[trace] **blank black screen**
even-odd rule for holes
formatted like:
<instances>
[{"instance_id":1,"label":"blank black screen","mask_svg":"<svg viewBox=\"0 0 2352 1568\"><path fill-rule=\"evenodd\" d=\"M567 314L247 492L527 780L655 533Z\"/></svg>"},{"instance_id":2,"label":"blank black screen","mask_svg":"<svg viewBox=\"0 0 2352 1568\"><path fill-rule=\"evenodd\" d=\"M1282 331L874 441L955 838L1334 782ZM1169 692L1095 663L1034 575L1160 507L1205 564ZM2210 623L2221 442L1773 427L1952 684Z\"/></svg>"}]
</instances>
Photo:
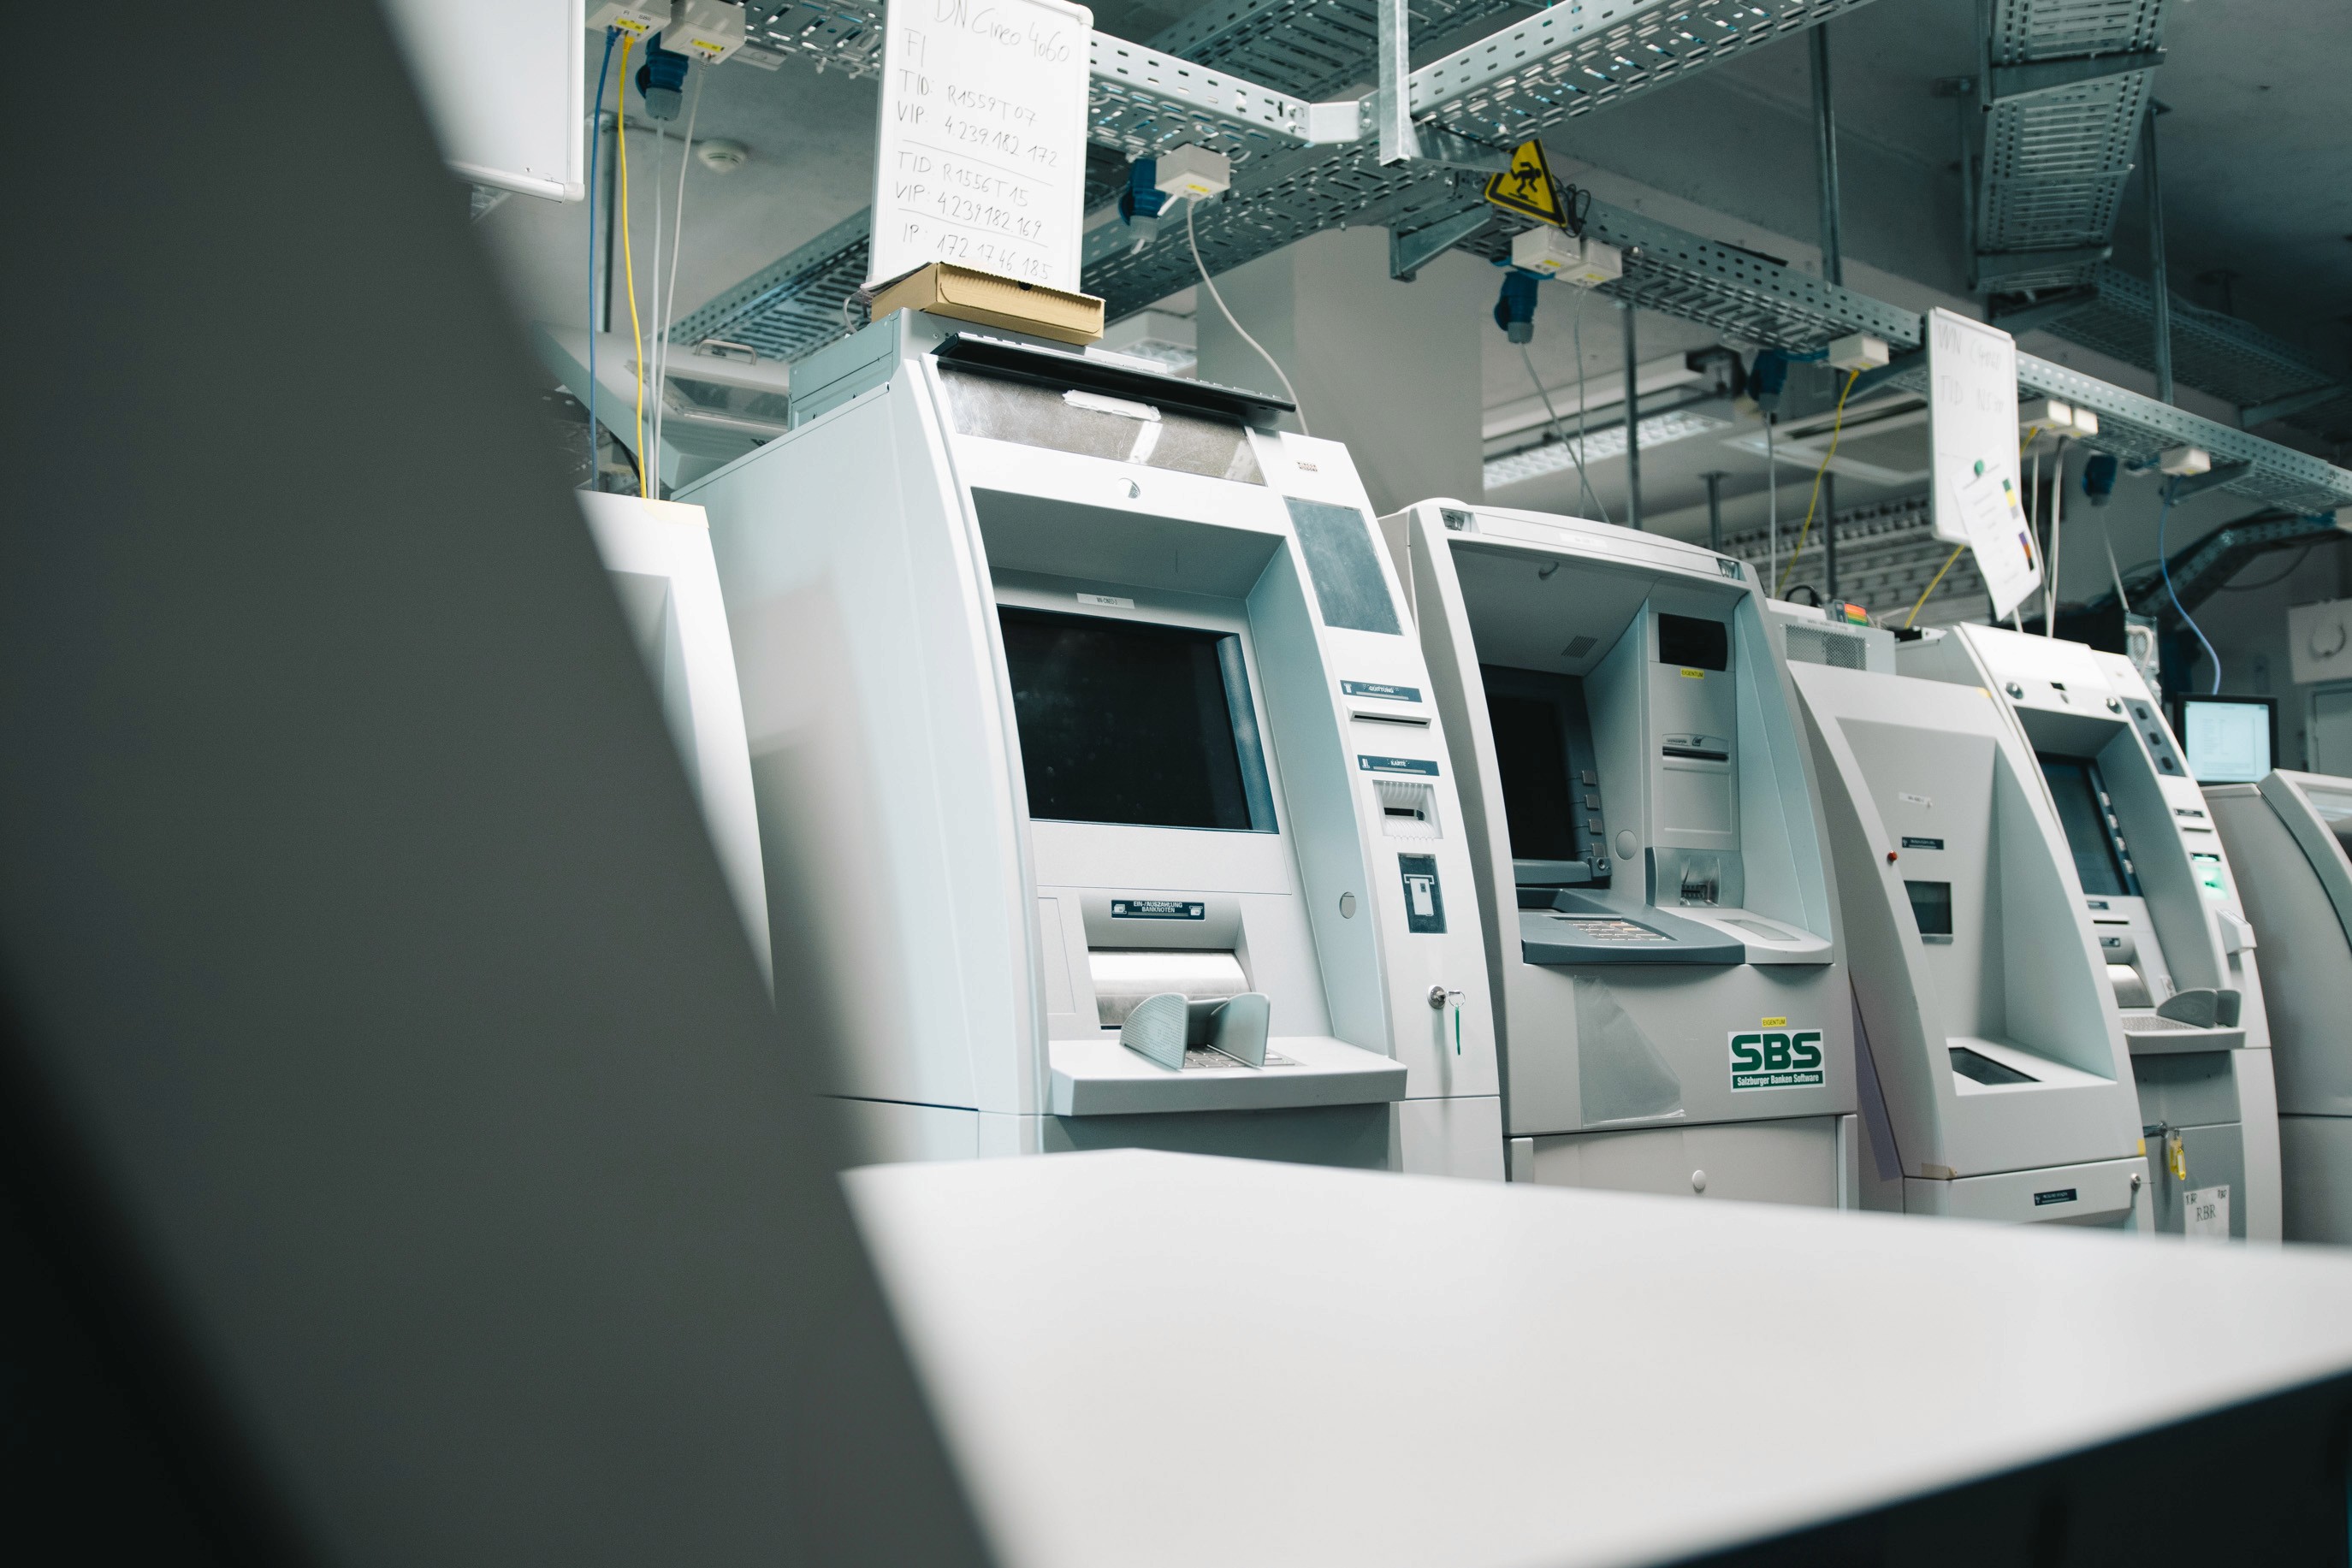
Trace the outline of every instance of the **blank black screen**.
<instances>
[{"instance_id":1,"label":"blank black screen","mask_svg":"<svg viewBox=\"0 0 2352 1568\"><path fill-rule=\"evenodd\" d=\"M1728 669L1728 627L1722 622L1661 612L1658 617L1658 660L1661 664L1721 672Z\"/></svg>"},{"instance_id":2,"label":"blank black screen","mask_svg":"<svg viewBox=\"0 0 2352 1568\"><path fill-rule=\"evenodd\" d=\"M2063 828L2084 893L2095 896L2126 896L2132 894L2105 820L2105 811L2099 800L2099 784L2094 766L2086 761L2043 755L2039 759Z\"/></svg>"},{"instance_id":3,"label":"blank black screen","mask_svg":"<svg viewBox=\"0 0 2352 1568\"><path fill-rule=\"evenodd\" d=\"M1954 932L1951 885L1948 882L1906 881L1906 887L1921 936L1952 936Z\"/></svg>"},{"instance_id":4,"label":"blank black screen","mask_svg":"<svg viewBox=\"0 0 2352 1568\"><path fill-rule=\"evenodd\" d=\"M1219 645L1226 634L1201 630L999 607L1032 816L1039 819L1247 831L1253 825Z\"/></svg>"},{"instance_id":5,"label":"blank black screen","mask_svg":"<svg viewBox=\"0 0 2352 1568\"><path fill-rule=\"evenodd\" d=\"M1573 826L1574 802L1561 710L1558 702L1549 699L1499 694L1488 686L1487 701L1504 798L1511 854L1516 860L1576 860Z\"/></svg>"}]
</instances>

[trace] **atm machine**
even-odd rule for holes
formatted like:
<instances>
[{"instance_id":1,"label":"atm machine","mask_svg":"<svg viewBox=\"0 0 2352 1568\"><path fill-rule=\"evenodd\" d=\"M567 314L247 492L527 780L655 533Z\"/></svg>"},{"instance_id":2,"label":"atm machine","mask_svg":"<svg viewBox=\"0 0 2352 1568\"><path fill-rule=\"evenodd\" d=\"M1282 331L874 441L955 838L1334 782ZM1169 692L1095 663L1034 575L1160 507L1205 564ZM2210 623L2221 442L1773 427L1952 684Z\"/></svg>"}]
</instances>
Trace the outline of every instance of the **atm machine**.
<instances>
[{"instance_id":1,"label":"atm machine","mask_svg":"<svg viewBox=\"0 0 2352 1568\"><path fill-rule=\"evenodd\" d=\"M742 689L766 864L822 896L772 904L780 1006L794 995L784 956L805 940L847 981L835 1084L869 1158L951 1157L1133 1145L1500 1178L1500 1098L1472 870L1444 725L1346 448L1276 429L1282 401L1168 375L1150 362L900 311L796 364L790 432L685 492L709 510Z\"/></svg>"},{"instance_id":2,"label":"atm machine","mask_svg":"<svg viewBox=\"0 0 2352 1568\"><path fill-rule=\"evenodd\" d=\"M1745 567L1693 545L1603 524L1435 499L1383 519L1383 532L1408 586L1472 849L1501 1046L1512 1180L1853 1207L1858 1145L1850 1010L1822 826L1790 695Z\"/></svg>"},{"instance_id":3,"label":"atm machine","mask_svg":"<svg viewBox=\"0 0 2352 1568\"><path fill-rule=\"evenodd\" d=\"M2148 1228L2154 1221L2138 1098L2113 986L2048 789L2015 721L1982 687L1897 674L1891 632L1827 621L1817 608L1772 605L1801 699L1831 836L1860 1035L1855 1054L1869 1153L1862 1173L1863 1207L1969 1218Z\"/></svg>"},{"instance_id":4,"label":"atm machine","mask_svg":"<svg viewBox=\"0 0 2352 1568\"><path fill-rule=\"evenodd\" d=\"M2277 1101L2253 930L2241 914L2228 855L2157 701L2130 659L2076 643L1984 625L1959 625L1899 644L1895 661L1901 673L1985 690L2008 713L2031 751L2067 843L2083 899L2111 985L2137 1090L2149 1164L2154 1226L2159 1233L2275 1241L2281 1237Z\"/></svg>"},{"instance_id":5,"label":"atm machine","mask_svg":"<svg viewBox=\"0 0 2352 1568\"><path fill-rule=\"evenodd\" d=\"M732 649L706 518L698 507L619 494L581 491L576 496L662 709L755 955L764 969L770 960L771 946L751 777Z\"/></svg>"},{"instance_id":6,"label":"atm machine","mask_svg":"<svg viewBox=\"0 0 2352 1568\"><path fill-rule=\"evenodd\" d=\"M2284 1237L2289 1240L2352 1245L2352 779L2277 769L2253 784L2207 785L2202 794L2238 873L2234 884L2263 946L2266 1008L2277 1071L2278 1124L2284 1192Z\"/></svg>"}]
</instances>

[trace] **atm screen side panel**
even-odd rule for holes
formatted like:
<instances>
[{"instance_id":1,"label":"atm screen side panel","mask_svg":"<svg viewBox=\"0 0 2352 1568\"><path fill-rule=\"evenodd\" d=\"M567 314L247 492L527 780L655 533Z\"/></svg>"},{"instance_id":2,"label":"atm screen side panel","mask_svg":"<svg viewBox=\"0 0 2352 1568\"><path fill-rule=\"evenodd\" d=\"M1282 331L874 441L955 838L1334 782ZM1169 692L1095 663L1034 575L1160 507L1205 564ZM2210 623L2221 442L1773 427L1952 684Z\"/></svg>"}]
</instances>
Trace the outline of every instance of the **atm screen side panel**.
<instances>
[{"instance_id":1,"label":"atm screen side panel","mask_svg":"<svg viewBox=\"0 0 2352 1568\"><path fill-rule=\"evenodd\" d=\"M1286 540L1248 597L1247 610L1268 751L1276 775L1277 808L1307 908L1333 1036L1349 1043L1386 1055L1391 1049L1372 883L1354 758L1337 695L1338 674L1327 666L1319 629L1307 607L1307 584L1293 542Z\"/></svg>"}]
</instances>

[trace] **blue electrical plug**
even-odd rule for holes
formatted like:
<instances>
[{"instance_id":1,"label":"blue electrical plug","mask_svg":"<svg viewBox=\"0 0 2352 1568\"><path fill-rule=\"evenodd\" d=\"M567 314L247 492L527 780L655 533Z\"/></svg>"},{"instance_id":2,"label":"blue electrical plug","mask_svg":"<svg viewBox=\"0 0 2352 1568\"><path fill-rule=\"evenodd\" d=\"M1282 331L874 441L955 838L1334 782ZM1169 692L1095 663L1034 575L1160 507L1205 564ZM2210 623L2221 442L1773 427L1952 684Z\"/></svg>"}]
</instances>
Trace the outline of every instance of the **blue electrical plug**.
<instances>
[{"instance_id":1,"label":"blue electrical plug","mask_svg":"<svg viewBox=\"0 0 2352 1568\"><path fill-rule=\"evenodd\" d=\"M1506 271L1493 313L1493 319L1510 342L1522 345L1530 341L1540 278L1538 275L1514 267Z\"/></svg>"},{"instance_id":2,"label":"blue electrical plug","mask_svg":"<svg viewBox=\"0 0 2352 1568\"><path fill-rule=\"evenodd\" d=\"M1767 348L1757 352L1748 372L1747 392L1760 410L1768 414L1779 409L1792 358L1784 350L1775 348Z\"/></svg>"},{"instance_id":3,"label":"blue electrical plug","mask_svg":"<svg viewBox=\"0 0 2352 1568\"><path fill-rule=\"evenodd\" d=\"M646 42L644 63L635 78L647 117L663 121L676 120L682 105L683 90L691 61L688 55L661 47L660 34L656 32Z\"/></svg>"},{"instance_id":4,"label":"blue electrical plug","mask_svg":"<svg viewBox=\"0 0 2352 1568\"><path fill-rule=\"evenodd\" d=\"M2105 506L2111 498L2119 472L2118 459L2112 454L2100 453L2093 455L2086 463L2081 477L2082 489L2095 507Z\"/></svg>"},{"instance_id":5,"label":"blue electrical plug","mask_svg":"<svg viewBox=\"0 0 2352 1568\"><path fill-rule=\"evenodd\" d=\"M1155 220L1160 215L1168 198L1156 185L1156 158L1137 159L1130 164L1129 183L1118 204L1122 221L1130 225L1138 218Z\"/></svg>"}]
</instances>

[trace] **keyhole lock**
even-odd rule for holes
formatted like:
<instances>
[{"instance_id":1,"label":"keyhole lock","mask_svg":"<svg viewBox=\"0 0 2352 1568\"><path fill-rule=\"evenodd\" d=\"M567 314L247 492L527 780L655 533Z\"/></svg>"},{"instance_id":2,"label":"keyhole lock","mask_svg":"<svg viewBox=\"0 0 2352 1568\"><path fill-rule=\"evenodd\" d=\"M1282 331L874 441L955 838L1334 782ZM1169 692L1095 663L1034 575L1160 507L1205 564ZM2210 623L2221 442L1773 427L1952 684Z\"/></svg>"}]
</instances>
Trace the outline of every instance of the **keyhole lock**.
<instances>
[{"instance_id":1,"label":"keyhole lock","mask_svg":"<svg viewBox=\"0 0 2352 1568\"><path fill-rule=\"evenodd\" d=\"M1443 1010L1450 1001L1458 1005L1465 993L1459 988L1449 988L1442 985L1433 985L1428 994L1429 1006L1434 1010Z\"/></svg>"}]
</instances>

